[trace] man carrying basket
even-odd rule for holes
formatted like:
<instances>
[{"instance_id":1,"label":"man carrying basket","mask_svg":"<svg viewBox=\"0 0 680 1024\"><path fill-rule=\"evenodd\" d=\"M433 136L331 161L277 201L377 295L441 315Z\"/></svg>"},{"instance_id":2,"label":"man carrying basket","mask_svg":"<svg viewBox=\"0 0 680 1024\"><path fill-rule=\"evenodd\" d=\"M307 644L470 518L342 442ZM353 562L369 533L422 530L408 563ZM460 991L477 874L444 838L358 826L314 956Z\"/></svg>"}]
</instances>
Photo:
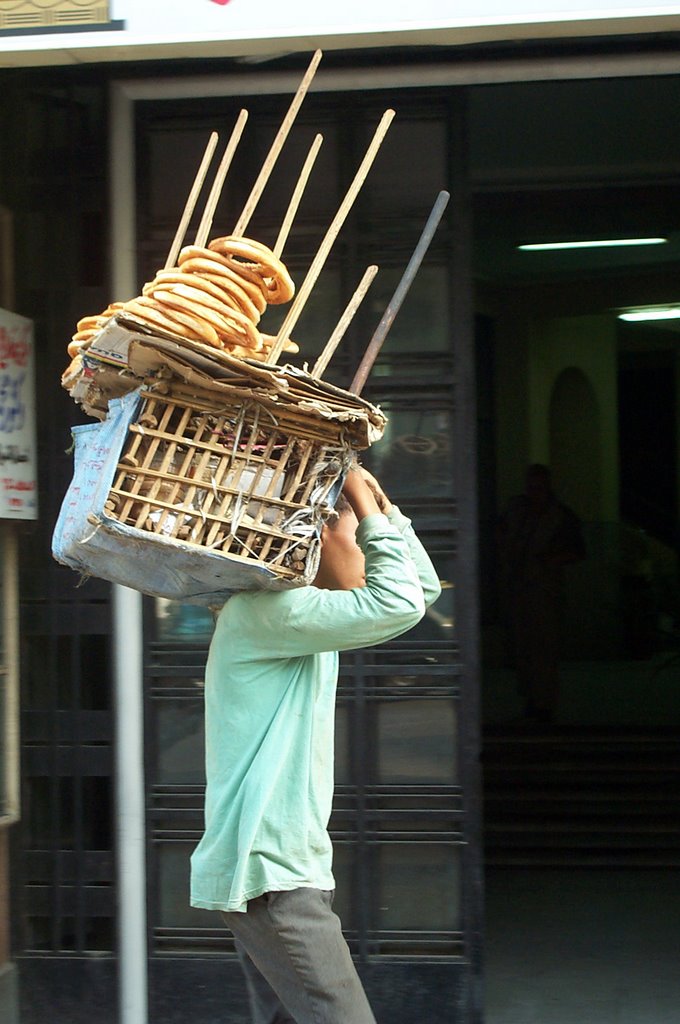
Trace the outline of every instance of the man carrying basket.
<instances>
[{"instance_id":1,"label":"man carrying basket","mask_svg":"<svg viewBox=\"0 0 680 1024\"><path fill-rule=\"evenodd\" d=\"M390 503L373 477L357 466L349 471L335 511L339 514L323 528L320 567L313 585L284 591L241 592L230 598L219 613L206 667L206 795L204 836L192 857L191 905L220 911L233 934L246 977L254 1024L376 1024L331 905L335 884L332 873L332 849L327 830L333 794L333 751L338 652L383 643L412 628L441 593L437 576L408 519Z\"/></svg>"}]
</instances>

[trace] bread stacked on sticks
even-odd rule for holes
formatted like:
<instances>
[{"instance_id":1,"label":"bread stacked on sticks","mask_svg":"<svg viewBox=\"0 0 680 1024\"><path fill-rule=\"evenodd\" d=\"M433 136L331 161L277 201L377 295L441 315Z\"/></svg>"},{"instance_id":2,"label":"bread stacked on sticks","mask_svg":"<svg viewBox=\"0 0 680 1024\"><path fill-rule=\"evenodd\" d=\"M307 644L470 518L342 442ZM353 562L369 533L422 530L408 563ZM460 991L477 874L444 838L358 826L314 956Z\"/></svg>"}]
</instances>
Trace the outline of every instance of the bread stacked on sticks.
<instances>
[{"instance_id":1,"label":"bread stacked on sticks","mask_svg":"<svg viewBox=\"0 0 680 1024\"><path fill-rule=\"evenodd\" d=\"M111 303L102 313L80 319L67 349L72 361L62 376L62 385L76 396L76 385L95 368L101 356L93 342L112 319L129 328L131 320L141 322L148 333L169 334L190 345L199 345L204 356L215 349L237 358L253 359L274 366L282 353L297 353L300 348L290 337L334 242L350 210L394 116L394 110L385 111L366 152L300 286L296 289L281 256L323 137L317 134L304 162L272 249L249 236L248 226L321 58L321 51L316 51L259 173L242 212L229 235L209 239L212 222L225 177L248 116L244 109L240 112L216 174L192 245L185 243L185 237L217 143L217 132L211 135L165 263L152 280L144 285L141 294L127 301ZM363 298L378 268L369 266L311 373L319 377ZM260 329L260 321L268 306L293 301L275 337Z\"/></svg>"},{"instance_id":2,"label":"bread stacked on sticks","mask_svg":"<svg viewBox=\"0 0 680 1024\"><path fill-rule=\"evenodd\" d=\"M226 236L211 241L207 248L195 245L186 246L180 251L176 266L160 270L151 282L145 284L141 295L123 303L113 303L103 313L80 320L67 351L74 358L88 347L92 340L112 316L118 313L128 313L152 327L222 350L236 356L266 360L274 339L257 328L268 305L289 302L294 295L295 287L284 263L266 245L251 239ZM289 340L284 350L296 352L299 346Z\"/></svg>"}]
</instances>

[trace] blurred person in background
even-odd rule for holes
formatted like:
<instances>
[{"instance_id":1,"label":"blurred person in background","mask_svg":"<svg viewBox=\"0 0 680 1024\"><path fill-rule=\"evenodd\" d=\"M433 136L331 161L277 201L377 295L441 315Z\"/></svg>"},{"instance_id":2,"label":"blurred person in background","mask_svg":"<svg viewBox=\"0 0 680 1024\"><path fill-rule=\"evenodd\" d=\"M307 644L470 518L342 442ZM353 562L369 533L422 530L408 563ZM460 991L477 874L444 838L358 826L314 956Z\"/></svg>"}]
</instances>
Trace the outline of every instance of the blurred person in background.
<instances>
[{"instance_id":1,"label":"blurred person in background","mask_svg":"<svg viewBox=\"0 0 680 1024\"><path fill-rule=\"evenodd\" d=\"M535 463L527 469L524 492L510 500L499 521L497 535L500 563L501 602L509 637L511 654L526 717L547 723L555 718L559 699L559 666L564 605L564 567L586 558L586 551L579 518L554 494L549 467Z\"/></svg>"}]
</instances>

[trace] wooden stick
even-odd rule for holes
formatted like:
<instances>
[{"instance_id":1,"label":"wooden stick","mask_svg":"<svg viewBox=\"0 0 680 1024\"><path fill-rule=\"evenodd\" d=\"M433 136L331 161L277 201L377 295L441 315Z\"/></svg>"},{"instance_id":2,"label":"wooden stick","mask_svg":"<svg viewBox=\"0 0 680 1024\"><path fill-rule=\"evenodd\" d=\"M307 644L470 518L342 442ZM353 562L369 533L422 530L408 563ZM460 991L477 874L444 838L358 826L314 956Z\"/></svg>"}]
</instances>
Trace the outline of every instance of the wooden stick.
<instances>
[{"instance_id":1,"label":"wooden stick","mask_svg":"<svg viewBox=\"0 0 680 1024\"><path fill-rule=\"evenodd\" d=\"M390 125L395 115L394 110L388 109L384 114L352 182L322 242L302 284L295 297L279 331L268 360L268 365L275 365L287 340L288 340L330 252L332 246L358 194Z\"/></svg>"},{"instance_id":2,"label":"wooden stick","mask_svg":"<svg viewBox=\"0 0 680 1024\"><path fill-rule=\"evenodd\" d=\"M378 270L378 265L371 265L366 270L361 281L349 302L311 372L311 376L315 378L321 378L332 356L343 337L372 282Z\"/></svg>"},{"instance_id":3,"label":"wooden stick","mask_svg":"<svg viewBox=\"0 0 680 1024\"><path fill-rule=\"evenodd\" d=\"M370 341L359 367L356 372L349 389L353 394L360 395L372 367L390 328L414 279L449 200L450 194L446 191L440 191L404 273L387 307L383 316Z\"/></svg>"},{"instance_id":4,"label":"wooden stick","mask_svg":"<svg viewBox=\"0 0 680 1024\"><path fill-rule=\"evenodd\" d=\"M320 134L316 134L303 166L288 207L273 249L274 254L280 258L305 188L324 137Z\"/></svg>"},{"instance_id":5,"label":"wooden stick","mask_svg":"<svg viewBox=\"0 0 680 1024\"><path fill-rule=\"evenodd\" d=\"M175 266L177 257L192 215L218 141L218 132L212 132L210 136L201 162L188 197L183 213L177 228L176 233L167 257L164 269L168 269Z\"/></svg>"},{"instance_id":6,"label":"wooden stick","mask_svg":"<svg viewBox=\"0 0 680 1024\"><path fill-rule=\"evenodd\" d=\"M242 109L238 117L219 166L204 211L196 236L195 244L202 247L206 244L217 204L221 194L225 178L244 129L248 116L248 110Z\"/></svg>"},{"instance_id":7,"label":"wooden stick","mask_svg":"<svg viewBox=\"0 0 680 1024\"><path fill-rule=\"evenodd\" d=\"M315 53L281 125L241 214L234 228L232 234L236 236L243 236L288 135L313 78L322 55L320 48Z\"/></svg>"}]
</instances>

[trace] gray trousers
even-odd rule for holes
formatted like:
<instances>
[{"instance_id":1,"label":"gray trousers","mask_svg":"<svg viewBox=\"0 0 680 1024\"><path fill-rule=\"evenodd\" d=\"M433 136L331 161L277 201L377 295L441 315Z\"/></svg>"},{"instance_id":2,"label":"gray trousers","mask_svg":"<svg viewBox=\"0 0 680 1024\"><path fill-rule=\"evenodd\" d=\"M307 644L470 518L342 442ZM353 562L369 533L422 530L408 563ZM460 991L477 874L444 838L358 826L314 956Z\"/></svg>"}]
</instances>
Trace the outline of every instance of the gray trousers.
<instances>
[{"instance_id":1,"label":"gray trousers","mask_svg":"<svg viewBox=\"0 0 680 1024\"><path fill-rule=\"evenodd\" d=\"M247 912L229 912L222 915L235 937L237 951L244 970L254 1024L376 1024L341 930L339 918L332 910L332 893L309 888L300 888L286 892L270 892L248 902Z\"/></svg>"}]
</instances>

